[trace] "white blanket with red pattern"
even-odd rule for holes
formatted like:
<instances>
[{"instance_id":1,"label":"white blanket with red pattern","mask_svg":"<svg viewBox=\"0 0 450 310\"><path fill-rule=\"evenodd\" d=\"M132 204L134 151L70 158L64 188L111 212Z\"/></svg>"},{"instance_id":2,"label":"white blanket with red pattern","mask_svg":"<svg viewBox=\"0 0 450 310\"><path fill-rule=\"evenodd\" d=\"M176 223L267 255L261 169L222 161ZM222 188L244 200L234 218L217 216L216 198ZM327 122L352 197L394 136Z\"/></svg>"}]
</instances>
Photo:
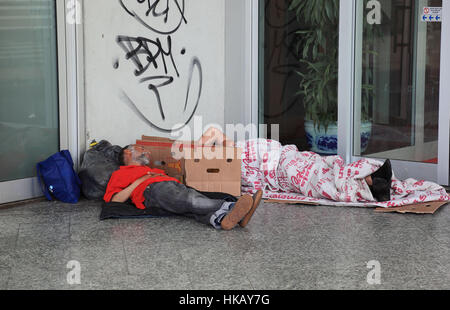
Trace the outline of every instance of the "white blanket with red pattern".
<instances>
[{"instance_id":1,"label":"white blanket with red pattern","mask_svg":"<svg viewBox=\"0 0 450 310\"><path fill-rule=\"evenodd\" d=\"M324 157L311 152L301 152L293 145L282 146L279 142L263 139L256 139L237 144L243 149L242 168L242 188L244 193L253 193L260 189L264 189L264 198L291 201L301 201L323 205L369 207L391 207L435 201L450 201L450 197L444 188L432 182L409 179L402 181L397 179L394 174L391 190L391 202L377 202L374 198L365 179L383 165L382 161L363 159L351 164L347 165L340 156L332 156Z\"/></svg>"}]
</instances>

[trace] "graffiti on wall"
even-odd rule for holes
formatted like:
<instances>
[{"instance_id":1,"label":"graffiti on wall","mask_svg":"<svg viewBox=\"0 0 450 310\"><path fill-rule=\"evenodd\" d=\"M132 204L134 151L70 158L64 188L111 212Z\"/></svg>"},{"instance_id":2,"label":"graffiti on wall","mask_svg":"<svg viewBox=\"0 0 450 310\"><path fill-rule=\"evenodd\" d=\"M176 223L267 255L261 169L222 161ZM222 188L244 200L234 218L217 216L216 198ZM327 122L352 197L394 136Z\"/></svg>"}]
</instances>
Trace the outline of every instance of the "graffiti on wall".
<instances>
[{"instance_id":1,"label":"graffiti on wall","mask_svg":"<svg viewBox=\"0 0 450 310\"><path fill-rule=\"evenodd\" d=\"M198 57L192 56L186 76L181 75L177 60L180 57L187 57L187 49L184 47L179 50L174 50L174 40L173 35L184 25L188 25L185 0L119 0L120 6L130 19L140 27L148 32L147 36L118 35L115 40L124 53L125 60L133 65L134 71L130 73L148 94L145 105L151 105L151 109L156 112L148 115L132 100L130 95L123 91L122 98L137 115L152 128L165 132L170 132L179 130L186 126L193 118L198 108L202 92L203 77L202 66ZM187 88L185 92L185 100L178 112L183 124L175 127L167 122L167 108L171 103L162 94L162 89L174 87L174 82L180 79L187 80ZM121 61L115 60L113 64L114 69L118 69ZM195 104L189 105L190 101ZM165 127L159 124L166 124Z\"/></svg>"}]
</instances>

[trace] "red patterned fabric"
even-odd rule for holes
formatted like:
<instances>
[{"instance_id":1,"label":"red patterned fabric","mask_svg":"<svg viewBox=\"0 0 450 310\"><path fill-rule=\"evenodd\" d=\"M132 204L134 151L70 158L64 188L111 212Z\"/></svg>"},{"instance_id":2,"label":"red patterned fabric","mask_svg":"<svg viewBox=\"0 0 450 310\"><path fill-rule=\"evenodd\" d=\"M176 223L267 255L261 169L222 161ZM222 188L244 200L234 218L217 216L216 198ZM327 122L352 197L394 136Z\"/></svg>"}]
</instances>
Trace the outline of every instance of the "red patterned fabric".
<instances>
[{"instance_id":1,"label":"red patterned fabric","mask_svg":"<svg viewBox=\"0 0 450 310\"><path fill-rule=\"evenodd\" d=\"M324 205L366 206L391 207L412 204L421 202L442 201L450 201L450 197L444 188L435 183L410 179L399 181L394 174L391 190L392 201L388 202L376 202L365 179L382 166L383 162L377 160L365 159L346 165L343 159L339 156L332 156L324 157L311 152L301 152L293 145L282 146L279 142L263 139L245 141L239 145L244 151L242 162L242 175L243 193L253 193L260 189L265 191L264 198L312 202Z\"/></svg>"}]
</instances>

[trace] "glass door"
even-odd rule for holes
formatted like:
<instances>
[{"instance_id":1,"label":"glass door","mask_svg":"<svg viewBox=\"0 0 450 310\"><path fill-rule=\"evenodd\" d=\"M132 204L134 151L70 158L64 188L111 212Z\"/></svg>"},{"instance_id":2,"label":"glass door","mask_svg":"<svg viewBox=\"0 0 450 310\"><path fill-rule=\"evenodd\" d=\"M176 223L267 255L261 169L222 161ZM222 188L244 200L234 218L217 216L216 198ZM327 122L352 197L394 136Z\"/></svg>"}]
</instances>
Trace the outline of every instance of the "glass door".
<instances>
[{"instance_id":1,"label":"glass door","mask_svg":"<svg viewBox=\"0 0 450 310\"><path fill-rule=\"evenodd\" d=\"M442 0L365 0L356 2L356 28L354 34L354 101L353 108L351 157L352 161L362 157L393 160L395 173L400 178L413 178L437 181L437 175L439 160L448 160L448 153L446 158L439 158L439 144L450 142L441 140L439 134L440 104L450 104L440 99L441 75Z\"/></svg>"},{"instance_id":2,"label":"glass door","mask_svg":"<svg viewBox=\"0 0 450 310\"><path fill-rule=\"evenodd\" d=\"M297 146L300 151L310 150L323 155L337 155L338 67L339 27L339 0L259 0L259 123L268 125L268 136L272 138L271 125L279 125L279 140L283 145L292 144Z\"/></svg>"},{"instance_id":3,"label":"glass door","mask_svg":"<svg viewBox=\"0 0 450 310\"><path fill-rule=\"evenodd\" d=\"M41 0L39 1L1 1L0 6L0 183L0 203L22 200L42 195L36 177L36 164L59 150L58 72L57 65L56 0Z\"/></svg>"}]
</instances>

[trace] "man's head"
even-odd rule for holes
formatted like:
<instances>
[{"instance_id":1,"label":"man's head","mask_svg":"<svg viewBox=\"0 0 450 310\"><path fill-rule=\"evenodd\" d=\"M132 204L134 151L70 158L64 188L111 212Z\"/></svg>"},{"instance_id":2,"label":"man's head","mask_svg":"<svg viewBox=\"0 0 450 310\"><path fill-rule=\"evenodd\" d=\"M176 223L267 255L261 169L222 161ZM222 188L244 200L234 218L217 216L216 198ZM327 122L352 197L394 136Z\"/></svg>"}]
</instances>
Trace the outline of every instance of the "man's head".
<instances>
[{"instance_id":1,"label":"man's head","mask_svg":"<svg viewBox=\"0 0 450 310\"><path fill-rule=\"evenodd\" d=\"M148 166L150 163L150 153L143 146L137 145L129 145L124 147L119 154L119 162L120 166L128 166L132 165L143 166Z\"/></svg>"}]
</instances>

